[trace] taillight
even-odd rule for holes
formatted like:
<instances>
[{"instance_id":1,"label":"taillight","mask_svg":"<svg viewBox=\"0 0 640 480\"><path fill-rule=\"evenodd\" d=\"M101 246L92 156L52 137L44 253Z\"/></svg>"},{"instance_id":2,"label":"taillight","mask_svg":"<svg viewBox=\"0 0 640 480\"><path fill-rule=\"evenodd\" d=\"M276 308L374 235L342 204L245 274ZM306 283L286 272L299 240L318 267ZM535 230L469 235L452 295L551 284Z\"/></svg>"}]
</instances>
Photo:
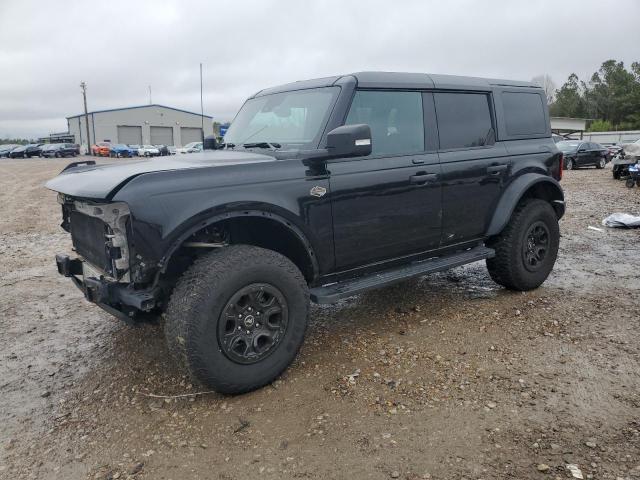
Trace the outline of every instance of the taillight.
<instances>
[{"instance_id":1,"label":"taillight","mask_svg":"<svg viewBox=\"0 0 640 480\"><path fill-rule=\"evenodd\" d=\"M563 163L564 157L562 153L561 153L559 157L558 166L558 170L557 179L559 182L562 178L563 172Z\"/></svg>"}]
</instances>

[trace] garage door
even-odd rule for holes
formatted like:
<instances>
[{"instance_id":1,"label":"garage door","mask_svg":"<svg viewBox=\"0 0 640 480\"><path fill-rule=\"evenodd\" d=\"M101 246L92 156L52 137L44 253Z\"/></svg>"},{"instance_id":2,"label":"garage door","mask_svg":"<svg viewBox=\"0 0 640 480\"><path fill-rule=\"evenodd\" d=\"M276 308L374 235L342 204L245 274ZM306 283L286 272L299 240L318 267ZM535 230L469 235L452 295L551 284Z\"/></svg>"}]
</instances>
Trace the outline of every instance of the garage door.
<instances>
[{"instance_id":1,"label":"garage door","mask_svg":"<svg viewBox=\"0 0 640 480\"><path fill-rule=\"evenodd\" d=\"M165 145L169 146L174 145L173 136L173 127L165 127L151 126L150 131L151 145Z\"/></svg>"},{"instance_id":2,"label":"garage door","mask_svg":"<svg viewBox=\"0 0 640 480\"><path fill-rule=\"evenodd\" d=\"M182 127L181 130L181 139L182 147L192 142L202 142L202 131L200 128Z\"/></svg>"},{"instance_id":3,"label":"garage door","mask_svg":"<svg viewBox=\"0 0 640 480\"><path fill-rule=\"evenodd\" d=\"M138 126L117 126L118 143L125 144L134 144L138 145L142 144L142 127Z\"/></svg>"}]
</instances>

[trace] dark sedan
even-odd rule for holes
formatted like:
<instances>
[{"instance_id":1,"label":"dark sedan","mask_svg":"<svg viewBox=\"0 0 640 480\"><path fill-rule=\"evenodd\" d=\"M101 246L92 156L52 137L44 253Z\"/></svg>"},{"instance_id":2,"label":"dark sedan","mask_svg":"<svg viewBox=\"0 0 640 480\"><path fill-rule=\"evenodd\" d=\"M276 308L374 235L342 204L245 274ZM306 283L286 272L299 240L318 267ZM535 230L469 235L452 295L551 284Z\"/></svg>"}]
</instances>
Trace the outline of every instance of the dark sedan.
<instances>
[{"instance_id":1,"label":"dark sedan","mask_svg":"<svg viewBox=\"0 0 640 480\"><path fill-rule=\"evenodd\" d=\"M7 157L9 157L12 150L21 146L14 144L2 144L4 145L0 145L0 158Z\"/></svg>"},{"instance_id":2,"label":"dark sedan","mask_svg":"<svg viewBox=\"0 0 640 480\"><path fill-rule=\"evenodd\" d=\"M571 170L585 166L594 166L599 169L603 169L608 160L609 150L601 145L593 142L588 142L577 140L567 140L556 143L557 148L564 154L564 169Z\"/></svg>"},{"instance_id":3,"label":"dark sedan","mask_svg":"<svg viewBox=\"0 0 640 480\"><path fill-rule=\"evenodd\" d=\"M72 157L76 156L76 150L74 144L48 144L43 146L41 152L40 157L54 157L58 158L67 157L67 156Z\"/></svg>"},{"instance_id":4,"label":"dark sedan","mask_svg":"<svg viewBox=\"0 0 640 480\"><path fill-rule=\"evenodd\" d=\"M9 155L10 158L29 158L35 156L39 156L41 152L42 144L29 144L16 148L11 151Z\"/></svg>"}]
</instances>

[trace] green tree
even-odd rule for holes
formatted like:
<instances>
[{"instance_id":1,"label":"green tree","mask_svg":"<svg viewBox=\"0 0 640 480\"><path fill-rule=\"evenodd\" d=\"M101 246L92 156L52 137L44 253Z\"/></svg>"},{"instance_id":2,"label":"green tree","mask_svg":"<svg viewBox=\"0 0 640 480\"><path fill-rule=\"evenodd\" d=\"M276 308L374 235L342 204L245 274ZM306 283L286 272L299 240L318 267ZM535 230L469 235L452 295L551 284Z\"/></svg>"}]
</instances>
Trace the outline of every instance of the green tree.
<instances>
[{"instance_id":1,"label":"green tree","mask_svg":"<svg viewBox=\"0 0 640 480\"><path fill-rule=\"evenodd\" d=\"M587 131L594 132L611 131L613 130L613 126L610 121L606 120L594 120L590 125Z\"/></svg>"},{"instance_id":2,"label":"green tree","mask_svg":"<svg viewBox=\"0 0 640 480\"><path fill-rule=\"evenodd\" d=\"M573 72L568 79L556 93L555 101L550 108L551 115L555 116L572 117L583 117L585 113L585 103L582 94L580 82L578 76Z\"/></svg>"}]
</instances>

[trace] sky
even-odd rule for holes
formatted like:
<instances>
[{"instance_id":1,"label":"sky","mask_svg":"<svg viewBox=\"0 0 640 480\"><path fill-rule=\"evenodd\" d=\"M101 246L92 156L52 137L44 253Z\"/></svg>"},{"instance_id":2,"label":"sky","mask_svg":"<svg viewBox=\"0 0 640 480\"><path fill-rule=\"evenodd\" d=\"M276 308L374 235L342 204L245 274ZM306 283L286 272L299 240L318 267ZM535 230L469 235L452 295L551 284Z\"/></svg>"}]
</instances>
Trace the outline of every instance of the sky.
<instances>
[{"instance_id":1,"label":"sky","mask_svg":"<svg viewBox=\"0 0 640 480\"><path fill-rule=\"evenodd\" d=\"M80 81L87 82L89 111L148 104L150 84L154 103L200 112L199 63L203 63L204 111L218 121L231 121L245 99L260 89L292 81L366 70L422 72L526 80L547 73L559 87L573 71L585 80L607 59L623 60L627 65L640 60L640 0L488 0L482 1L460 0L435 1L425 0L235 0L231 1L115 0L0 0L0 138L16 137L33 138L67 130L66 117L83 112Z\"/></svg>"}]
</instances>

